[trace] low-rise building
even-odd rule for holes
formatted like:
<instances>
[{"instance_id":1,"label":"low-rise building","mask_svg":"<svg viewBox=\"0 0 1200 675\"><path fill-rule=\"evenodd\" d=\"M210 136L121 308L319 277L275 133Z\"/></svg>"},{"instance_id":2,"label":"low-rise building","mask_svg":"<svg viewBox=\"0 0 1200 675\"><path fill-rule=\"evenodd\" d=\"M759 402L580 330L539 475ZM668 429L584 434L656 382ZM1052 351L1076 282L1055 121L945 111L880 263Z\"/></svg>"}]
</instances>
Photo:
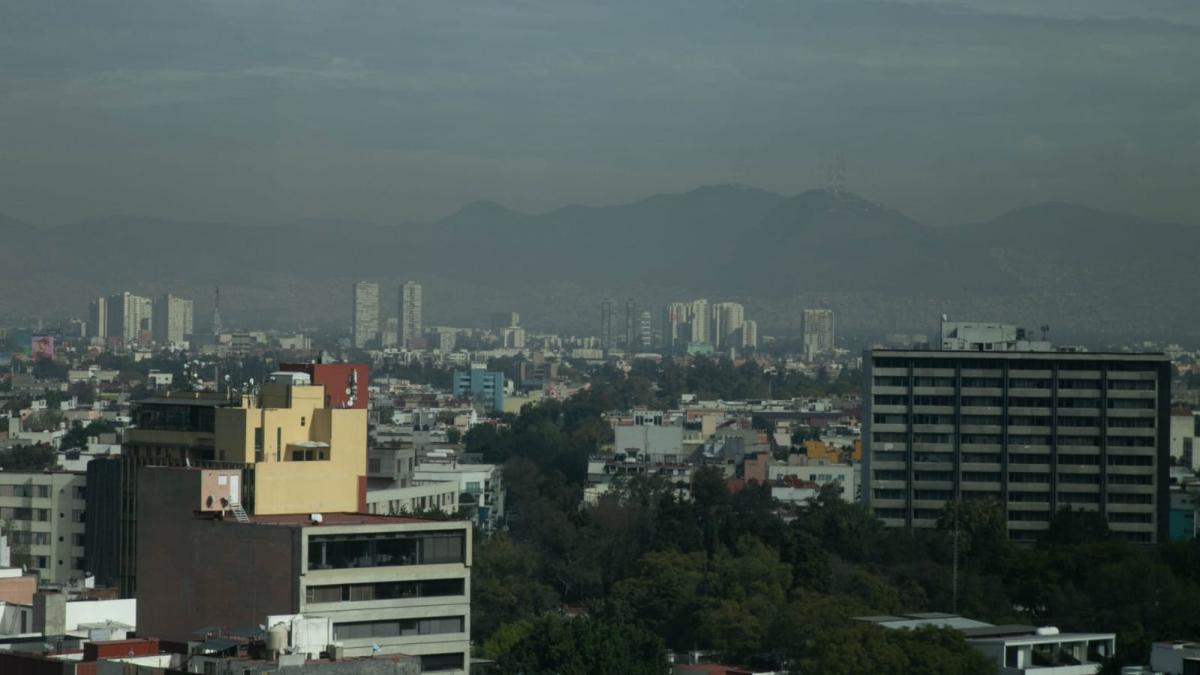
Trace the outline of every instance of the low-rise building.
<instances>
[{"instance_id":1,"label":"low-rise building","mask_svg":"<svg viewBox=\"0 0 1200 675\"><path fill-rule=\"evenodd\" d=\"M264 626L274 617L310 616L330 619L333 644L340 644L346 657L402 653L420 658L425 671L466 672L469 653L471 529L467 521L444 521L354 513L244 514L230 508L230 482L236 471L149 467L139 477L138 619L140 633L172 640L186 640L201 626Z\"/></svg>"}]
</instances>

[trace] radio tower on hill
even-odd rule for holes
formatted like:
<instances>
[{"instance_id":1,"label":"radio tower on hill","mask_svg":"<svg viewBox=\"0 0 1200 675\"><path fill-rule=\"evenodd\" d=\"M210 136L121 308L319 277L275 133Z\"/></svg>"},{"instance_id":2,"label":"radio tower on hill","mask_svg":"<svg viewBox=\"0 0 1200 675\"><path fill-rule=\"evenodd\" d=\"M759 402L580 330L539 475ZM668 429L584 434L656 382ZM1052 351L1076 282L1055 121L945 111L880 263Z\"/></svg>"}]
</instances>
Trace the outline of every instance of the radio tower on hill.
<instances>
[{"instance_id":1,"label":"radio tower on hill","mask_svg":"<svg viewBox=\"0 0 1200 675\"><path fill-rule=\"evenodd\" d=\"M223 330L220 312L220 299L219 284L215 288L215 302L212 317L212 332L214 336L219 336Z\"/></svg>"}]
</instances>

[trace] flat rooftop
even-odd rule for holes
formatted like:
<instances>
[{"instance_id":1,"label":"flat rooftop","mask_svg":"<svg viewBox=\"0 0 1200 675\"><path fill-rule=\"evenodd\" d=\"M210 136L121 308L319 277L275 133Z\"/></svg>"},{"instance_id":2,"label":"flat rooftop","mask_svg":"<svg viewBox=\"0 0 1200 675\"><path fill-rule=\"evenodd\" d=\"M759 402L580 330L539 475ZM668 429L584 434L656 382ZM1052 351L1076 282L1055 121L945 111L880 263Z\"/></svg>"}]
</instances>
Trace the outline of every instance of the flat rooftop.
<instances>
[{"instance_id":1,"label":"flat rooftop","mask_svg":"<svg viewBox=\"0 0 1200 675\"><path fill-rule=\"evenodd\" d=\"M390 516L370 514L350 513L321 513L321 523L313 522L311 513L299 513L297 514L253 515L249 516L250 524L275 525L297 527L309 527L355 525L371 525L404 524L443 522L433 519L403 516Z\"/></svg>"},{"instance_id":2,"label":"flat rooftop","mask_svg":"<svg viewBox=\"0 0 1200 675\"><path fill-rule=\"evenodd\" d=\"M1042 351L987 351L965 350L920 350L889 348L873 348L867 351L873 356L895 356L921 358L970 359L1042 360L1054 360L1058 359L1080 361L1096 360L1119 361L1158 361L1169 362L1170 358L1161 352Z\"/></svg>"}]
</instances>

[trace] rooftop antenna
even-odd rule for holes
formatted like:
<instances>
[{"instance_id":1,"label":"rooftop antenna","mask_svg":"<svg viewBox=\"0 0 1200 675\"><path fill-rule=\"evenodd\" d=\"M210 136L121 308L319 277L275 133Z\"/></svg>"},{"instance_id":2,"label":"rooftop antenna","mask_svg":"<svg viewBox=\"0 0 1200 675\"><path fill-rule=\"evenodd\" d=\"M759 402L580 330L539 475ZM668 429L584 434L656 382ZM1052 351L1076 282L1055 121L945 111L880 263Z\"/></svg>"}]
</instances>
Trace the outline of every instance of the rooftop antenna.
<instances>
[{"instance_id":1,"label":"rooftop antenna","mask_svg":"<svg viewBox=\"0 0 1200 675\"><path fill-rule=\"evenodd\" d=\"M832 192L838 196L843 196L846 192L846 185L847 181L846 172L845 158L843 153L839 151L834 169L834 174L832 184Z\"/></svg>"}]
</instances>

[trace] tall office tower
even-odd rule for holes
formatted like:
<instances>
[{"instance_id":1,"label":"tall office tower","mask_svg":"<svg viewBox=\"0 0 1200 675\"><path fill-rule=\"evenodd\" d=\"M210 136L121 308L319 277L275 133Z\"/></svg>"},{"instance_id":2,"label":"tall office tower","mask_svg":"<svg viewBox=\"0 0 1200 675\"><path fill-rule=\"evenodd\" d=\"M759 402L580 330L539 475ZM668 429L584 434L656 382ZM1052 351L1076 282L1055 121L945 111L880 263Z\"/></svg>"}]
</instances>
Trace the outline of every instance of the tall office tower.
<instances>
[{"instance_id":1,"label":"tall office tower","mask_svg":"<svg viewBox=\"0 0 1200 675\"><path fill-rule=\"evenodd\" d=\"M601 349L606 350L610 349L614 346L612 341L613 335L612 301L606 300L601 303L600 347Z\"/></svg>"},{"instance_id":2,"label":"tall office tower","mask_svg":"<svg viewBox=\"0 0 1200 675\"><path fill-rule=\"evenodd\" d=\"M757 322L754 320L746 320L742 327L742 336L741 343L743 348L757 348L758 344L758 339Z\"/></svg>"},{"instance_id":3,"label":"tall office tower","mask_svg":"<svg viewBox=\"0 0 1200 675\"><path fill-rule=\"evenodd\" d=\"M1170 360L1162 354L1008 351L1003 342L982 344L979 351L868 350L864 355L863 500L872 513L889 526L934 527L946 504L963 500L992 499L1006 513L1009 536L1014 540L1031 541L1048 528L1053 514L1066 507L1099 512L1117 537L1144 543L1165 541L1168 531Z\"/></svg>"},{"instance_id":4,"label":"tall office tower","mask_svg":"<svg viewBox=\"0 0 1200 675\"><path fill-rule=\"evenodd\" d=\"M91 302L89 306L89 315L87 329L89 337L95 337L104 338L108 336L107 301L106 297L100 297Z\"/></svg>"},{"instance_id":5,"label":"tall office tower","mask_svg":"<svg viewBox=\"0 0 1200 675\"><path fill-rule=\"evenodd\" d=\"M705 299L698 299L691 302L690 314L691 324L690 337L690 342L694 344L711 344L711 338L709 331L710 326L708 301Z\"/></svg>"},{"instance_id":6,"label":"tall office tower","mask_svg":"<svg viewBox=\"0 0 1200 675\"><path fill-rule=\"evenodd\" d=\"M422 319L423 309L422 286L418 283L410 281L403 284L401 288L400 309L400 345L404 348L411 348L422 335L423 328Z\"/></svg>"},{"instance_id":7,"label":"tall office tower","mask_svg":"<svg viewBox=\"0 0 1200 675\"><path fill-rule=\"evenodd\" d=\"M652 316L650 310L642 310L639 317L638 336L638 346L642 349L650 349L653 345L653 335Z\"/></svg>"},{"instance_id":8,"label":"tall office tower","mask_svg":"<svg viewBox=\"0 0 1200 675\"><path fill-rule=\"evenodd\" d=\"M381 347L386 349L396 347L400 325L398 317L388 317L384 322L383 328L381 332Z\"/></svg>"},{"instance_id":9,"label":"tall office tower","mask_svg":"<svg viewBox=\"0 0 1200 675\"><path fill-rule=\"evenodd\" d=\"M107 337L121 337L124 346L128 346L141 343L146 332L150 331L152 325L153 303L150 299L124 292L110 297L106 301L107 319Z\"/></svg>"},{"instance_id":10,"label":"tall office tower","mask_svg":"<svg viewBox=\"0 0 1200 675\"><path fill-rule=\"evenodd\" d=\"M153 314L153 334L155 342L161 345L181 345L185 340L186 336L193 334L193 314L194 308L193 301L180 298L166 293L154 303Z\"/></svg>"},{"instance_id":11,"label":"tall office tower","mask_svg":"<svg viewBox=\"0 0 1200 675\"><path fill-rule=\"evenodd\" d=\"M662 328L663 334L663 346L668 349L676 348L690 338L690 330L687 326L690 319L690 307L687 303L675 302L665 306L663 310Z\"/></svg>"},{"instance_id":12,"label":"tall office tower","mask_svg":"<svg viewBox=\"0 0 1200 675\"><path fill-rule=\"evenodd\" d=\"M803 314L803 344L806 357L810 359L817 355L829 353L834 350L835 327L833 311L828 309L804 309Z\"/></svg>"},{"instance_id":13,"label":"tall office tower","mask_svg":"<svg viewBox=\"0 0 1200 675\"><path fill-rule=\"evenodd\" d=\"M640 311L636 302L632 299L628 299L625 304L624 327L624 346L626 350L631 351L635 350L638 346L639 333L638 328L640 320Z\"/></svg>"},{"instance_id":14,"label":"tall office tower","mask_svg":"<svg viewBox=\"0 0 1200 675\"><path fill-rule=\"evenodd\" d=\"M378 338L380 326L379 284L371 282L360 281L354 285L353 294L353 343L355 347L360 349L373 346Z\"/></svg>"},{"instance_id":15,"label":"tall office tower","mask_svg":"<svg viewBox=\"0 0 1200 675\"><path fill-rule=\"evenodd\" d=\"M219 336L223 330L223 326L220 311L220 297L219 286L215 286L214 300L215 299L211 323L212 332L214 336Z\"/></svg>"},{"instance_id":16,"label":"tall office tower","mask_svg":"<svg viewBox=\"0 0 1200 675\"><path fill-rule=\"evenodd\" d=\"M740 338L735 342L734 338L739 335L744 323L744 307L740 303L728 302L722 302L711 305L710 339L715 347L726 348L740 346Z\"/></svg>"}]
</instances>

